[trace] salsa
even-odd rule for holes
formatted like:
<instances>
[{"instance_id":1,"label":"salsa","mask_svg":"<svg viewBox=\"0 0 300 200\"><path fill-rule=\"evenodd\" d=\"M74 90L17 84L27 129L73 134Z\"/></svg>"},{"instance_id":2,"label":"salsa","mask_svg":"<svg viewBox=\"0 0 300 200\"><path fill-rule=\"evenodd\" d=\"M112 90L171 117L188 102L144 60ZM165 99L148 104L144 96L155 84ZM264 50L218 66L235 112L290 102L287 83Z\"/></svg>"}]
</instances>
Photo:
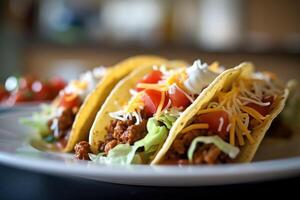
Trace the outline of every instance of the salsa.
<instances>
[{"instance_id":1,"label":"salsa","mask_svg":"<svg viewBox=\"0 0 300 200\"><path fill-rule=\"evenodd\" d=\"M66 82L62 79L58 77L55 77L48 80L41 80L32 75L26 75L18 78L13 76L6 79L5 85L0 85L0 104L10 106L25 102L29 102L48 101L53 100L66 85Z\"/></svg>"}]
</instances>

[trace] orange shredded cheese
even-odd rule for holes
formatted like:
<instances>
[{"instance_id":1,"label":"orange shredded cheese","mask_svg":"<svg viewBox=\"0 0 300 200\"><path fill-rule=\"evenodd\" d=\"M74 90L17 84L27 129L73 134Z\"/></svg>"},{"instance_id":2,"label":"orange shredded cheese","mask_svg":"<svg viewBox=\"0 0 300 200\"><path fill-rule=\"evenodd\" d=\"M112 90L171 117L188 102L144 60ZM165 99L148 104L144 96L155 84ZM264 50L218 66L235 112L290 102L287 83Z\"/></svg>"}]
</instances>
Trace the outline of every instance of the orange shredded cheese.
<instances>
[{"instance_id":1,"label":"orange shredded cheese","mask_svg":"<svg viewBox=\"0 0 300 200\"><path fill-rule=\"evenodd\" d=\"M231 121L230 134L230 143L231 145L235 145L235 135L236 121L235 117L232 117Z\"/></svg>"},{"instance_id":2,"label":"orange shredded cheese","mask_svg":"<svg viewBox=\"0 0 300 200\"><path fill-rule=\"evenodd\" d=\"M143 83L138 83L137 86L137 88L148 89L150 89L160 91L167 91L168 89L168 87L164 84L159 84Z\"/></svg>"},{"instance_id":3,"label":"orange shredded cheese","mask_svg":"<svg viewBox=\"0 0 300 200\"><path fill-rule=\"evenodd\" d=\"M197 124L193 124L185 128L180 132L182 133L186 133L192 130L199 129L208 129L209 127L210 126L206 123L195 123Z\"/></svg>"},{"instance_id":4,"label":"orange shredded cheese","mask_svg":"<svg viewBox=\"0 0 300 200\"><path fill-rule=\"evenodd\" d=\"M209 109L205 109L201 110L197 113L198 115L212 112L223 111L221 108L207 108Z\"/></svg>"},{"instance_id":5,"label":"orange shredded cheese","mask_svg":"<svg viewBox=\"0 0 300 200\"><path fill-rule=\"evenodd\" d=\"M241 106L241 110L242 110L247 113L254 118L260 122L261 122L266 118L263 116L258 112L254 109L248 106Z\"/></svg>"},{"instance_id":6,"label":"orange shredded cheese","mask_svg":"<svg viewBox=\"0 0 300 200\"><path fill-rule=\"evenodd\" d=\"M164 105L166 95L165 92L161 92L161 97L159 105L155 114L156 117L159 117L163 107L163 103Z\"/></svg>"}]
</instances>

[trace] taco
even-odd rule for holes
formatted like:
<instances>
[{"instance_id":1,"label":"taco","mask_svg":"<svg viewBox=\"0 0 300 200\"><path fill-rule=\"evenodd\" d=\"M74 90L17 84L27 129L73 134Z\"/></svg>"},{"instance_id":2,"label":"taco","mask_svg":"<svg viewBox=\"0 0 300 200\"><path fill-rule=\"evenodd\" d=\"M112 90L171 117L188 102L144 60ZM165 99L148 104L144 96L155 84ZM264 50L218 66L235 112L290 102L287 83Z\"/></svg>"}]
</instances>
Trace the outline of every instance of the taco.
<instances>
[{"instance_id":1,"label":"taco","mask_svg":"<svg viewBox=\"0 0 300 200\"><path fill-rule=\"evenodd\" d=\"M201 96L188 110L186 114L181 116L177 123L172 126L171 133L151 164L214 164L237 163L250 162L253 158L266 132L270 126L273 120L283 110L289 91L272 73L254 72L254 66L250 63L243 63L237 67L227 70L220 76L206 90L202 92Z\"/></svg>"},{"instance_id":2,"label":"taco","mask_svg":"<svg viewBox=\"0 0 300 200\"><path fill-rule=\"evenodd\" d=\"M98 113L90 132L89 138L90 148L93 154L89 154L90 160L100 163L113 163L122 164L141 163L146 164L152 161L159 150L163 145L173 125L182 114L200 97L202 92L218 77L223 70L215 63L209 66L205 63L201 64L200 60L196 60L193 65L189 67L186 63L176 62L170 62L163 66L156 66L150 65L137 69L117 84ZM77 147L83 152L83 148ZM77 158L86 156L79 156L76 154Z\"/></svg>"},{"instance_id":3,"label":"taco","mask_svg":"<svg viewBox=\"0 0 300 200\"><path fill-rule=\"evenodd\" d=\"M42 111L33 115L32 117L22 120L23 123L31 126L37 129L45 142L56 144L51 146L51 149L68 152L73 150L76 143L82 140L87 140L89 131L91 127L97 112L100 108L114 86L124 77L134 69L146 64L159 65L166 63L166 59L154 56L137 56L125 60L110 68L98 67L81 75L79 79L71 81L60 93L59 95L50 105L42 106Z\"/></svg>"}]
</instances>

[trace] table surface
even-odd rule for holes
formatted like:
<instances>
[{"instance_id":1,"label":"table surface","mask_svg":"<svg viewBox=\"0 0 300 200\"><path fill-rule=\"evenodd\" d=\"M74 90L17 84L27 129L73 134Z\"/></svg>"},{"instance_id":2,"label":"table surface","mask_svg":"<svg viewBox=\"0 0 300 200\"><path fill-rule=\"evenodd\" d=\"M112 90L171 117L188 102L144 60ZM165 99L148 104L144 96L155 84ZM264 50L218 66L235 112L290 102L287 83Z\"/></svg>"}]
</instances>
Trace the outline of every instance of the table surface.
<instances>
[{"instance_id":1,"label":"table surface","mask_svg":"<svg viewBox=\"0 0 300 200\"><path fill-rule=\"evenodd\" d=\"M300 176L287 179L273 181L254 183L219 186L193 187L180 188L172 187L147 187L123 185L107 183L83 179L79 178L61 177L32 172L33 171L22 170L2 165L0 165L0 199L94 199L98 198L105 199L114 199L118 198L127 199L150 199L154 200L165 199L176 199L191 198L197 196L203 198L203 197L228 196L237 196L232 193L246 194L249 197L256 197L263 194L270 195L281 195L288 194L288 196L293 195L298 195L298 190L292 189L300 184Z\"/></svg>"}]
</instances>

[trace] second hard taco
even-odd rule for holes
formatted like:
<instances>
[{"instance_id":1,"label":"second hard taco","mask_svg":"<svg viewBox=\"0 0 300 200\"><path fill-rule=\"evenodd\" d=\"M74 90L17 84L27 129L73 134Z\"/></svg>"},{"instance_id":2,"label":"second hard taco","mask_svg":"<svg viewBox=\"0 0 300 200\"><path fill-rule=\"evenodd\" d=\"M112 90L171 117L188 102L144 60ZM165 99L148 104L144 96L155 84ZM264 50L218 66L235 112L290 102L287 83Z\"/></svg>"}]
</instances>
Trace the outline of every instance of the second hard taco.
<instances>
[{"instance_id":1,"label":"second hard taco","mask_svg":"<svg viewBox=\"0 0 300 200\"><path fill-rule=\"evenodd\" d=\"M205 91L220 75L223 70L215 64L210 66L203 64L198 60L190 67L184 63L176 62L170 62L163 66L157 66L149 65L134 71L127 77L118 83L98 113L90 132L89 142L93 153L89 157L94 161L100 163L109 163L122 164L141 163L146 164L151 162L155 157L157 153L164 144L169 135L172 134L171 130L181 116L186 115L186 111L201 97L201 93Z\"/></svg>"}]
</instances>

